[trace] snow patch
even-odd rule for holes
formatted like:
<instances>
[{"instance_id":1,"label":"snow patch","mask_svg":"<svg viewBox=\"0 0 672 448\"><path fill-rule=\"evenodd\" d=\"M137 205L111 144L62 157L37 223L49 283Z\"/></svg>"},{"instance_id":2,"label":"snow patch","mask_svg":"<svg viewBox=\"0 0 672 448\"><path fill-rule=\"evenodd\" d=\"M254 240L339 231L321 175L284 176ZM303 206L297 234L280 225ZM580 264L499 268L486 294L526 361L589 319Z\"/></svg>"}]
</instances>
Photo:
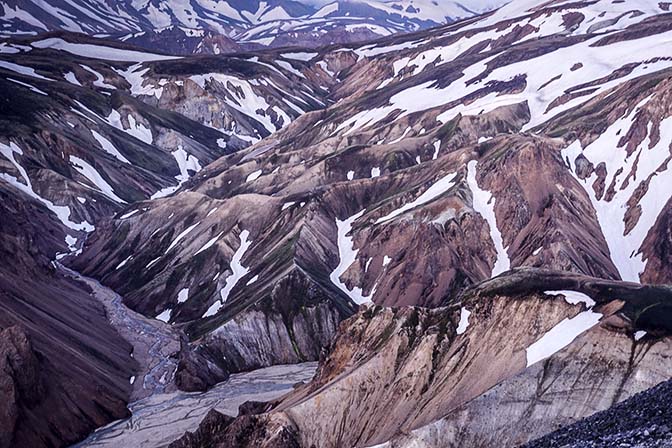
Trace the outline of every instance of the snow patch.
<instances>
[{"instance_id":1,"label":"snow patch","mask_svg":"<svg viewBox=\"0 0 672 448\"><path fill-rule=\"evenodd\" d=\"M287 59L299 60L300 61L309 61L315 58L318 54L319 53L309 52L296 52L292 53L287 53L281 54L281 56Z\"/></svg>"},{"instance_id":2,"label":"snow patch","mask_svg":"<svg viewBox=\"0 0 672 448\"><path fill-rule=\"evenodd\" d=\"M186 152L180 144L177 150L171 153L175 159L180 171L179 175L175 176L178 182L176 186L167 187L158 191L151 196L151 199L163 198L172 194L180 188L182 184L186 182L190 177L189 171L190 172L198 173L202 168L198 159L194 156Z\"/></svg>"},{"instance_id":3,"label":"snow patch","mask_svg":"<svg viewBox=\"0 0 672 448\"><path fill-rule=\"evenodd\" d=\"M71 71L64 75L64 78L70 83L77 86L82 86L82 85L76 77L76 75Z\"/></svg>"},{"instance_id":4,"label":"snow patch","mask_svg":"<svg viewBox=\"0 0 672 448\"><path fill-rule=\"evenodd\" d=\"M264 170L258 170L249 174L246 178L246 182L252 182L259 178L262 175L263 171Z\"/></svg>"},{"instance_id":5,"label":"snow patch","mask_svg":"<svg viewBox=\"0 0 672 448\"><path fill-rule=\"evenodd\" d=\"M109 89L116 89L116 87L112 85L106 83L103 75L90 67L83 64L79 64L83 69L93 74L96 78L92 85L99 87Z\"/></svg>"},{"instance_id":6,"label":"snow patch","mask_svg":"<svg viewBox=\"0 0 672 448\"><path fill-rule=\"evenodd\" d=\"M452 173L445 176L436 182L414 201L397 209L385 216L377 220L376 224L384 223L408 211L432 201L445 193L455 185L455 178L457 177L457 173Z\"/></svg>"},{"instance_id":7,"label":"snow patch","mask_svg":"<svg viewBox=\"0 0 672 448\"><path fill-rule=\"evenodd\" d=\"M460 319L456 332L459 336L460 335L465 333L469 325L469 318L471 314L471 312L465 308L463 306L461 309L460 315Z\"/></svg>"},{"instance_id":8,"label":"snow patch","mask_svg":"<svg viewBox=\"0 0 672 448\"><path fill-rule=\"evenodd\" d=\"M207 317L215 315L226 302L230 293L238 282L249 272L249 268L243 266L241 263L242 258L253 242L247 238L251 235L248 230L243 230L240 235L240 246L233 255L230 267L232 274L226 278L226 283L224 288L220 292L221 300L216 301L205 313L202 317Z\"/></svg>"},{"instance_id":9,"label":"snow patch","mask_svg":"<svg viewBox=\"0 0 672 448\"><path fill-rule=\"evenodd\" d=\"M163 312L156 316L156 319L161 321L165 323L168 323L171 317L172 311L170 308L163 311Z\"/></svg>"},{"instance_id":10,"label":"snow patch","mask_svg":"<svg viewBox=\"0 0 672 448\"><path fill-rule=\"evenodd\" d=\"M438 157L440 149L441 143L441 141L436 141L433 145L435 149L432 158L432 160L436 160Z\"/></svg>"},{"instance_id":11,"label":"snow patch","mask_svg":"<svg viewBox=\"0 0 672 448\"><path fill-rule=\"evenodd\" d=\"M579 313L575 318L568 319L566 318L546 333L537 341L526 349L527 357L527 367L550 357L564 348L574 341L577 337L597 324L603 315L590 310Z\"/></svg>"},{"instance_id":12,"label":"snow patch","mask_svg":"<svg viewBox=\"0 0 672 448\"><path fill-rule=\"evenodd\" d=\"M592 308L596 303L592 298L582 293L574 291L570 291L545 291L544 294L552 296L563 295L567 303L574 305L576 305L580 303L584 303L588 308Z\"/></svg>"},{"instance_id":13,"label":"snow patch","mask_svg":"<svg viewBox=\"0 0 672 448\"><path fill-rule=\"evenodd\" d=\"M341 290L357 304L362 304L371 302L373 292L368 296L364 296L361 288L355 287L351 290L342 282L340 278L355 261L359 250L355 250L353 246L353 238L347 235L351 232L353 223L365 213L365 210L362 211L343 221L336 219L337 233L337 242L339 254L339 264L330 275L330 280Z\"/></svg>"},{"instance_id":14,"label":"snow patch","mask_svg":"<svg viewBox=\"0 0 672 448\"><path fill-rule=\"evenodd\" d=\"M183 288L178 292L178 296L177 300L180 304L185 302L188 300L189 296L189 288Z\"/></svg>"},{"instance_id":15,"label":"snow patch","mask_svg":"<svg viewBox=\"0 0 672 448\"><path fill-rule=\"evenodd\" d=\"M491 238L497 253L497 259L493 268L491 276L494 277L510 269L510 260L506 249L503 245L503 240L500 232L498 228L495 213L495 197L489 192L479 188L476 178L476 172L477 162L472 160L468 164L468 171L467 182L473 196L473 204L474 210L480 214L487 222L489 226Z\"/></svg>"}]
</instances>

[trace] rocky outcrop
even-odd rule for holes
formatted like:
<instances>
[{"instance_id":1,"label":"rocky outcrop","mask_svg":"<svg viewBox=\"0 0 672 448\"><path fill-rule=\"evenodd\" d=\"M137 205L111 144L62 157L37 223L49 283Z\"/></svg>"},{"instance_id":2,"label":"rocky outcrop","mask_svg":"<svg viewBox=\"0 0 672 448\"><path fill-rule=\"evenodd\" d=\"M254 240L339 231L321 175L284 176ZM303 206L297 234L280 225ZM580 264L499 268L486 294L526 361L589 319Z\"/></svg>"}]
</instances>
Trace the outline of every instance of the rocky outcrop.
<instances>
[{"instance_id":1,"label":"rocky outcrop","mask_svg":"<svg viewBox=\"0 0 672 448\"><path fill-rule=\"evenodd\" d=\"M45 392L40 362L25 332L19 327L14 326L0 331L0 391L2 391L3 400L0 406L0 447L10 447L17 440L16 433L17 424L22 415L44 398Z\"/></svg>"},{"instance_id":2,"label":"rocky outcrop","mask_svg":"<svg viewBox=\"0 0 672 448\"><path fill-rule=\"evenodd\" d=\"M301 448L297 434L290 421L276 417L249 415L244 415L234 420L213 410L205 418L195 433L188 433L177 441L169 445L169 448L197 448L207 446L215 448L235 447L246 448Z\"/></svg>"},{"instance_id":3,"label":"rocky outcrop","mask_svg":"<svg viewBox=\"0 0 672 448\"><path fill-rule=\"evenodd\" d=\"M582 418L611 407L616 403L669 378L665 353L670 347L669 337L662 340L634 341L632 335L616 331L608 326L614 323L613 319L579 337L567 348L553 356L500 383L477 398L453 410L442 419L395 438L387 445L391 448L410 447L422 442L426 447L458 447L462 446L515 447L563 426L571 424Z\"/></svg>"},{"instance_id":4,"label":"rocky outcrop","mask_svg":"<svg viewBox=\"0 0 672 448\"><path fill-rule=\"evenodd\" d=\"M205 417L200 424L198 429L193 432L188 432L178 440L170 444L168 448L194 448L208 446L214 447L221 443L221 437L234 420L234 418L223 414L213 409Z\"/></svg>"},{"instance_id":5,"label":"rocky outcrop","mask_svg":"<svg viewBox=\"0 0 672 448\"><path fill-rule=\"evenodd\" d=\"M332 350L322 362L313 381L284 399L267 416L285 416L298 428L301 446L369 446L390 440L390 446L399 447L422 443L426 446L515 446L612 405L667 379L670 328L664 326L640 336L643 329L631 319L632 315L669 300L670 291L558 272L541 271L528 268L514 271L466 291L454 307L430 310L414 308L392 309L370 307L343 323ZM601 314L600 323L587 331L575 334L564 345L552 350L542 361L531 361L530 347L557 325L596 311ZM580 311L585 305L572 306L574 293L582 293L598 302L593 311ZM546 288L568 288L565 292L553 293ZM464 309L470 312L465 325Z\"/></svg>"},{"instance_id":6,"label":"rocky outcrop","mask_svg":"<svg viewBox=\"0 0 672 448\"><path fill-rule=\"evenodd\" d=\"M175 384L181 390L189 392L198 391L205 391L216 384L226 380L229 376L229 371L210 361L199 347L193 349L184 346L179 354L177 369L175 373Z\"/></svg>"}]
</instances>

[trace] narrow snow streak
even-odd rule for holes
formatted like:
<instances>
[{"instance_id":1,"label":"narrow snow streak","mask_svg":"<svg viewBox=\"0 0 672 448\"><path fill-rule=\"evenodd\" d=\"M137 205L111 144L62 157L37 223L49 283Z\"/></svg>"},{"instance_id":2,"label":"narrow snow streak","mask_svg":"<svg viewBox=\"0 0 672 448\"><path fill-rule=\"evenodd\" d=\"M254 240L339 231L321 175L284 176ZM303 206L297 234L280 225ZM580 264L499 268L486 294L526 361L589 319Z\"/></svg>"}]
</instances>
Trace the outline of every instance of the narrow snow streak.
<instances>
[{"instance_id":1,"label":"narrow snow streak","mask_svg":"<svg viewBox=\"0 0 672 448\"><path fill-rule=\"evenodd\" d=\"M336 219L337 232L337 240L339 255L339 264L336 268L330 275L330 280L349 297L357 304L370 303L374 292L369 296L364 296L362 288L355 287L351 290L342 282L340 278L355 261L359 250L355 250L352 236L347 236L352 229L352 224L366 212L363 210L358 213L343 221Z\"/></svg>"},{"instance_id":2,"label":"narrow snow streak","mask_svg":"<svg viewBox=\"0 0 672 448\"><path fill-rule=\"evenodd\" d=\"M455 184L454 180L457 176L457 173L451 173L442 178L435 183L414 201L397 209L385 216L377 220L376 224L384 223L412 209L430 202L443 194L452 188Z\"/></svg>"},{"instance_id":3,"label":"narrow snow streak","mask_svg":"<svg viewBox=\"0 0 672 448\"><path fill-rule=\"evenodd\" d=\"M259 275L255 275L254 277L249 280L246 284L246 286L248 286L255 283L259 278Z\"/></svg>"},{"instance_id":4,"label":"narrow snow streak","mask_svg":"<svg viewBox=\"0 0 672 448\"><path fill-rule=\"evenodd\" d=\"M0 173L0 179L4 180L19 190L42 203L52 212L56 215L63 225L71 229L89 232L94 230L94 226L86 221L80 223L76 223L70 220L71 211L68 206L59 206L44 198L34 191L29 177L26 171L18 162L15 158L15 154L23 155L21 148L11 141L9 146L0 142L0 153L9 160L22 177L25 183L21 183L18 179L6 173Z\"/></svg>"},{"instance_id":5,"label":"narrow snow streak","mask_svg":"<svg viewBox=\"0 0 672 448\"><path fill-rule=\"evenodd\" d=\"M171 243L166 251L166 253L168 252L179 243L179 241L183 239L186 235L190 233L194 228L200 224L200 221L190 226L184 230L179 234L177 236Z\"/></svg>"},{"instance_id":6,"label":"narrow snow streak","mask_svg":"<svg viewBox=\"0 0 672 448\"><path fill-rule=\"evenodd\" d=\"M127 264L127 263L132 257L132 255L129 256L116 266L115 270L119 270L120 269Z\"/></svg>"},{"instance_id":7,"label":"narrow snow streak","mask_svg":"<svg viewBox=\"0 0 672 448\"><path fill-rule=\"evenodd\" d=\"M128 203L115 194L113 188L91 164L76 156L70 155L69 160L73 167L93 184L98 188L98 190L112 200L119 203L125 204Z\"/></svg>"},{"instance_id":8,"label":"narrow snow streak","mask_svg":"<svg viewBox=\"0 0 672 448\"><path fill-rule=\"evenodd\" d=\"M235 286L249 271L249 267L244 267L241 263L242 258L253 242L247 238L251 235L248 230L243 230L240 235L240 246L233 255L230 267L232 274L226 278L225 287L220 292L221 300L216 301L205 313L202 317L207 317L215 315L226 302L229 295Z\"/></svg>"},{"instance_id":9,"label":"narrow snow streak","mask_svg":"<svg viewBox=\"0 0 672 448\"><path fill-rule=\"evenodd\" d=\"M214 245L221 236L222 236L223 232L220 232L219 234L204 244L195 254L196 256L200 253L205 251Z\"/></svg>"},{"instance_id":10,"label":"narrow snow streak","mask_svg":"<svg viewBox=\"0 0 672 448\"><path fill-rule=\"evenodd\" d=\"M125 214L120 217L120 220L123 220L129 218L139 212L141 210L135 209Z\"/></svg>"},{"instance_id":11,"label":"narrow snow streak","mask_svg":"<svg viewBox=\"0 0 672 448\"><path fill-rule=\"evenodd\" d=\"M566 347L584 332L595 326L601 318L602 314L596 313L591 310L587 310L570 319L566 318L546 333L537 341L527 348L527 367L548 358Z\"/></svg>"},{"instance_id":12,"label":"narrow snow streak","mask_svg":"<svg viewBox=\"0 0 672 448\"><path fill-rule=\"evenodd\" d=\"M111 155L116 158L122 162L129 164L130 163L107 138L100 134L94 130L91 130L92 135L98 142L103 150L107 153Z\"/></svg>"},{"instance_id":13,"label":"narrow snow streak","mask_svg":"<svg viewBox=\"0 0 672 448\"><path fill-rule=\"evenodd\" d=\"M100 45L72 43L59 38L48 38L30 43L32 46L40 49L49 48L55 50L59 50L87 58L129 62L150 61L156 61L174 59L181 59L181 57L175 56L167 56L144 52L122 49Z\"/></svg>"},{"instance_id":14,"label":"narrow snow streak","mask_svg":"<svg viewBox=\"0 0 672 448\"><path fill-rule=\"evenodd\" d=\"M494 277L510 269L510 260L506 248L504 248L502 236L498 228L495 213L495 197L489 192L479 188L476 178L476 173L477 161L470 161L468 165L468 171L467 182L473 196L473 204L474 210L480 214L487 222L489 226L491 238L497 253L497 259L490 276Z\"/></svg>"},{"instance_id":15,"label":"narrow snow streak","mask_svg":"<svg viewBox=\"0 0 672 448\"><path fill-rule=\"evenodd\" d=\"M563 295L567 303L574 305L576 305L580 303L584 303L588 308L592 308L596 303L593 299L586 295L582 293L574 291L566 291L545 291L544 294L554 296Z\"/></svg>"}]
</instances>

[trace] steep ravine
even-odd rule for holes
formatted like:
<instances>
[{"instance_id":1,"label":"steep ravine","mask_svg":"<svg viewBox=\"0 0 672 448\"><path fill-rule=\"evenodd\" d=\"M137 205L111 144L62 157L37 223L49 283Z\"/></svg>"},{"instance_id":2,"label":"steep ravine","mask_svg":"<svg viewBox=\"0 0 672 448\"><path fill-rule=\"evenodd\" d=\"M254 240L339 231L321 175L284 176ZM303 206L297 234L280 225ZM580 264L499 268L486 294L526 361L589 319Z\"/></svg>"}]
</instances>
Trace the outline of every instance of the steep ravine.
<instances>
[{"instance_id":1,"label":"steep ravine","mask_svg":"<svg viewBox=\"0 0 672 448\"><path fill-rule=\"evenodd\" d=\"M138 371L128 381L134 386L128 408L132 415L127 419L120 420L98 429L85 440L73 446L78 448L91 447L116 447L121 446L151 448L160 447L176 440L186 432L195 430L209 411L213 409L233 417L238 414L238 407L248 401L272 401L291 391L294 385L308 381L312 378L317 366L315 362L289 365L281 365L234 375L205 392L184 392L177 389L175 378L180 350L181 331L159 320L147 318L125 306L121 296L98 282L56 262L59 270L65 275L87 285L96 299L104 306L108 321L133 348L132 355L138 364Z\"/></svg>"},{"instance_id":2,"label":"steep ravine","mask_svg":"<svg viewBox=\"0 0 672 448\"><path fill-rule=\"evenodd\" d=\"M180 335L178 331L170 326L156 319L149 319L142 315L131 310L124 305L121 296L93 279L84 276L58 263L58 269L67 275L87 285L92 290L91 295L103 304L108 320L117 331L133 348L132 355L138 363L139 371L128 380L134 386L130 399L134 401L159 393L171 392L176 390L174 377L177 366L177 358L180 348Z\"/></svg>"}]
</instances>

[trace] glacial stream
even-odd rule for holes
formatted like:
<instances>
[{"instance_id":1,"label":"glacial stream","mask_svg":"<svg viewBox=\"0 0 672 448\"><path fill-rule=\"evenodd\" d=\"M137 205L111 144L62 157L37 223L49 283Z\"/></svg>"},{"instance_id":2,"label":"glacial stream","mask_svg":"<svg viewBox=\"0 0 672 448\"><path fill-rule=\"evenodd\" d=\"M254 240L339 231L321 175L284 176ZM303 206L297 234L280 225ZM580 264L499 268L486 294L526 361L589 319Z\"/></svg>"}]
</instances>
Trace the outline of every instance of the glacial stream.
<instances>
[{"instance_id":1,"label":"glacial stream","mask_svg":"<svg viewBox=\"0 0 672 448\"><path fill-rule=\"evenodd\" d=\"M134 346L133 354L140 367L136 377L128 378L134 387L128 407L132 414L130 418L113 422L95 431L85 440L73 446L73 448L96 447L111 447L156 448L165 446L182 436L185 432L195 430L208 412L214 408L228 415L236 416L240 405L247 401L270 401L290 392L296 383L310 381L317 368L316 362L293 365L276 366L233 375L226 381L205 392L188 393L177 390L174 384L174 376L177 365L174 355L180 349L180 335L178 331L161 321L148 318L127 308L118 294L96 281L56 263L57 267L67 275L85 283L91 288L93 296L103 304L110 322L124 339Z\"/></svg>"},{"instance_id":2,"label":"glacial stream","mask_svg":"<svg viewBox=\"0 0 672 448\"><path fill-rule=\"evenodd\" d=\"M203 393L190 393L178 391L167 393L159 393L130 404L129 408L133 414L131 418L115 422L99 429L73 448L96 447L116 448L120 447L155 448L165 446L180 437L187 431L194 431L210 409L216 409L228 415L236 416L240 405L247 401L270 401L291 391L295 383L310 380L316 371L317 362L293 365L275 366L245 373L232 375L228 380Z\"/></svg>"}]
</instances>

